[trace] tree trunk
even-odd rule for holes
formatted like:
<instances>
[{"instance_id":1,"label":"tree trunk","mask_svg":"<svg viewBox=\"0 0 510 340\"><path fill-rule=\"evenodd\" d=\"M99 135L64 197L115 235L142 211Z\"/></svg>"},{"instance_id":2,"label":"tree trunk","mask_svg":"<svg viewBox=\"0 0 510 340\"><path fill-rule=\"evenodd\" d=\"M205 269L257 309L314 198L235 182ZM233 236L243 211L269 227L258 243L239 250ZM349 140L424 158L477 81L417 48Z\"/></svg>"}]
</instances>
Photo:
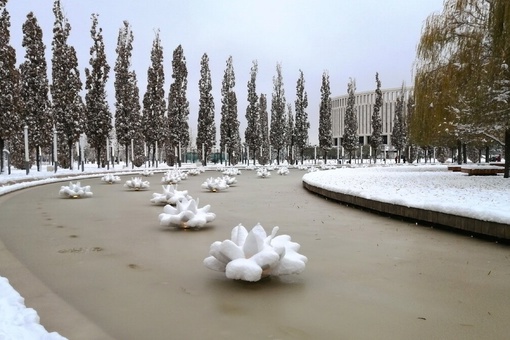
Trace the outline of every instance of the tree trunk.
<instances>
[{"instance_id":1,"label":"tree trunk","mask_svg":"<svg viewBox=\"0 0 510 340\"><path fill-rule=\"evenodd\" d=\"M129 148L129 145L127 144L125 144L125 161L126 165L125 165L127 168L128 164Z\"/></svg>"},{"instance_id":2,"label":"tree trunk","mask_svg":"<svg viewBox=\"0 0 510 340\"><path fill-rule=\"evenodd\" d=\"M0 173L2 173L4 168L4 139L2 138L0 138Z\"/></svg>"},{"instance_id":3,"label":"tree trunk","mask_svg":"<svg viewBox=\"0 0 510 340\"><path fill-rule=\"evenodd\" d=\"M467 145L468 144L464 143L462 145L463 162L465 165L467 162Z\"/></svg>"},{"instance_id":4,"label":"tree trunk","mask_svg":"<svg viewBox=\"0 0 510 340\"><path fill-rule=\"evenodd\" d=\"M462 144L460 140L457 140L457 164L460 165L462 164Z\"/></svg>"},{"instance_id":5,"label":"tree trunk","mask_svg":"<svg viewBox=\"0 0 510 340\"><path fill-rule=\"evenodd\" d=\"M509 178L510 174L510 128L505 129L505 138L504 153L505 157L504 174L504 178Z\"/></svg>"},{"instance_id":6,"label":"tree trunk","mask_svg":"<svg viewBox=\"0 0 510 340\"><path fill-rule=\"evenodd\" d=\"M70 138L68 141L68 148L69 154L68 152L69 169L72 170L73 168L72 156L73 148L72 150L73 142Z\"/></svg>"},{"instance_id":7,"label":"tree trunk","mask_svg":"<svg viewBox=\"0 0 510 340\"><path fill-rule=\"evenodd\" d=\"M489 146L486 146L485 151L485 162L488 163L489 163L490 159L489 160L490 156L490 150Z\"/></svg>"},{"instance_id":8,"label":"tree trunk","mask_svg":"<svg viewBox=\"0 0 510 340\"><path fill-rule=\"evenodd\" d=\"M38 172L41 171L40 168L40 154L39 149L40 149L37 145L36 147L36 160L37 170Z\"/></svg>"}]
</instances>

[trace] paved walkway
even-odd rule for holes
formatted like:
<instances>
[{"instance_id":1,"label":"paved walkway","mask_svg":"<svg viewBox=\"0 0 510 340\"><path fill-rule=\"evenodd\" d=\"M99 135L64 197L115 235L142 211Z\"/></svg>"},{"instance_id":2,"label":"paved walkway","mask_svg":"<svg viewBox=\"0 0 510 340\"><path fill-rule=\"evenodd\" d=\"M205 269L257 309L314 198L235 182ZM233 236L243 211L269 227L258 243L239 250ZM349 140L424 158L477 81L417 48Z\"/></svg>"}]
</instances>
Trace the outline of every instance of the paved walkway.
<instances>
[{"instance_id":1,"label":"paved walkway","mask_svg":"<svg viewBox=\"0 0 510 340\"><path fill-rule=\"evenodd\" d=\"M57 197L61 183L46 185L13 193L0 197L0 275L7 277L25 299L26 305L37 310L45 327L71 339L386 339L456 339L505 338L509 333L510 296L508 292L510 273L510 252L507 246L414 225L343 206L310 193L301 186L302 171L292 170L290 175L260 179L250 170L238 177L238 185L224 192L212 193L201 190L199 185L208 177L221 175L216 172L208 172L182 182L178 189L187 191L203 205L210 203L218 218L206 228L198 231L167 230L158 225L158 215L163 209L148 202L152 193L161 191L159 174L149 179L152 189L144 192L127 192L121 184L105 185L98 179L82 180L82 184L92 186L93 198L78 200L65 200ZM240 223L251 229L259 221L268 232L277 224L281 234L289 234L310 260L303 274L269 279L254 283L230 281L221 273L208 270L202 263L212 242L229 238L231 229Z\"/></svg>"}]
</instances>

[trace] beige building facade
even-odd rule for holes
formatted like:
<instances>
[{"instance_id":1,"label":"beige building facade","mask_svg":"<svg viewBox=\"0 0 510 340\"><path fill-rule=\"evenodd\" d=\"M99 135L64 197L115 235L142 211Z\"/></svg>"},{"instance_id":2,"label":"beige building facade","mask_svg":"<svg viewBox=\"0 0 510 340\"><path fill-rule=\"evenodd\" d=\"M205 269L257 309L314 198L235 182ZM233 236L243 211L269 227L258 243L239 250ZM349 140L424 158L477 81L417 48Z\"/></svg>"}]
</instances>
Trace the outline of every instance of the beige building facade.
<instances>
[{"instance_id":1,"label":"beige building facade","mask_svg":"<svg viewBox=\"0 0 510 340\"><path fill-rule=\"evenodd\" d=\"M358 121L358 134L361 146L369 144L372 131L372 116L376 98L375 90L365 92L355 93L355 108ZM383 97L381 110L380 112L382 124L382 130L383 144L387 146L387 150L391 149L391 136L395 111L396 103L402 89L400 88L381 89ZM342 137L344 133L344 119L347 107L348 95L331 97L332 105L332 125L333 147L337 147L342 145ZM412 90L412 86L404 89L404 98L406 102L409 94ZM404 102L404 115L406 115L407 109Z\"/></svg>"}]
</instances>

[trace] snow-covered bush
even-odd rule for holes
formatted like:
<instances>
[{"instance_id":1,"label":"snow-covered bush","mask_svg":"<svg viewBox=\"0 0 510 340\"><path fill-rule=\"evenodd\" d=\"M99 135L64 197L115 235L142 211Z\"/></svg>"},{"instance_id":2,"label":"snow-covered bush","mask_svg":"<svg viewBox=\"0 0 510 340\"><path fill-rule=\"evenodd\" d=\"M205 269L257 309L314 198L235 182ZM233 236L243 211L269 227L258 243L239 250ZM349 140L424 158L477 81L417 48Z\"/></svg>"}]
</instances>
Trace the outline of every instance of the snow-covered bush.
<instances>
[{"instance_id":1,"label":"snow-covered bush","mask_svg":"<svg viewBox=\"0 0 510 340\"><path fill-rule=\"evenodd\" d=\"M292 242L289 235L285 235L275 236L279 229L278 227L274 227L269 237L262 226L259 223L248 232L245 227L240 224L233 228L231 234L231 238L221 242L217 241L211 244L209 252L210 256L204 259L204 265L208 268L213 270L225 272L227 278L248 281L258 281L262 278L271 275L275 276L301 273L305 268L307 257L298 253L300 246L298 243Z\"/></svg>"}]
</instances>

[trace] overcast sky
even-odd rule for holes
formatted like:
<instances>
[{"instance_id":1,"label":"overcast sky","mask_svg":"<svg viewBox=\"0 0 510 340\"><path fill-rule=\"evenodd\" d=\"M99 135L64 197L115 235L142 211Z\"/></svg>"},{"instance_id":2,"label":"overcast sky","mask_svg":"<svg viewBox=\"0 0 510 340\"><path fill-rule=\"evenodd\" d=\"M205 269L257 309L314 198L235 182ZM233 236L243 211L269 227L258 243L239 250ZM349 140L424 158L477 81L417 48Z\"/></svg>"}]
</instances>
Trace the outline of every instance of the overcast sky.
<instances>
[{"instance_id":1,"label":"overcast sky","mask_svg":"<svg viewBox=\"0 0 510 340\"><path fill-rule=\"evenodd\" d=\"M188 99L190 103L190 126L196 135L198 103L198 83L200 76L200 59L205 52L209 55L218 126L220 118L221 83L228 57L233 57L238 103L238 116L241 123L241 138L244 139L247 86L252 60L258 60L257 92L267 94L269 110L277 62L282 64L286 102L294 104L299 70L303 71L309 100L308 113L311 124L309 134L311 144L317 143L321 78L324 71L329 71L332 96L345 95L349 78L356 78L357 92L375 91L375 73L379 72L383 88L399 88L403 82L412 86L412 69L423 21L431 14L442 10L443 0L180 0L62 0L62 6L72 28L69 41L77 50L82 81L89 60L91 13L99 13L99 24L103 31L108 62L112 69L108 86L110 107L114 108L113 69L116 58L115 50L119 31L125 19L131 24L134 35L134 46L132 64L138 78L141 99L146 89L146 76L150 61L150 53L156 30L160 29L160 35L164 49L165 91L167 96L171 81L171 64L173 51L180 44L183 48L188 70ZM22 34L21 28L28 12L33 11L43 30L49 69L51 60L51 45L54 17L52 12L53 0L9 0L7 8L11 16L11 43L17 51L17 63L23 62L25 51L21 46Z\"/></svg>"}]
</instances>

